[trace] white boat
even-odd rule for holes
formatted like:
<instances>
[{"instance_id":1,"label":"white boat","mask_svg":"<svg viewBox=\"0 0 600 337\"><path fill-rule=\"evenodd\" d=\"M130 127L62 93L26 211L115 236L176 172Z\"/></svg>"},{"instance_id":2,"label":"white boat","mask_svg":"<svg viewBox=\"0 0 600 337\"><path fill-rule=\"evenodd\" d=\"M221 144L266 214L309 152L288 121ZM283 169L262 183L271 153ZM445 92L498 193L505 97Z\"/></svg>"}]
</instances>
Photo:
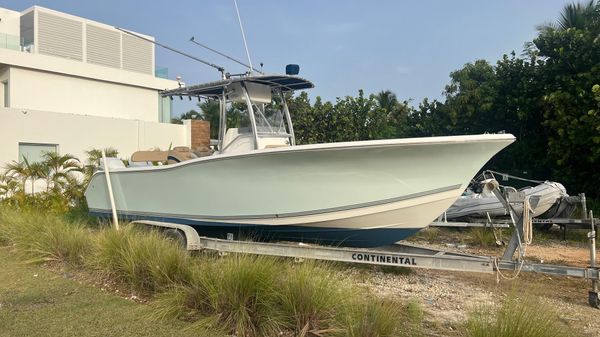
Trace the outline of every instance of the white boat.
<instances>
[{"instance_id":1,"label":"white boat","mask_svg":"<svg viewBox=\"0 0 600 337\"><path fill-rule=\"evenodd\" d=\"M218 144L213 155L161 166L118 168L112 169L110 175L118 214L121 218L154 220L191 225L202 235L224 237L226 233L258 239L317 242L322 244L371 247L393 243L409 236L426 226L453 203L462 193L473 176L496 153L514 141L514 135L496 134L364 141L307 145L295 145L294 132L284 93L312 87L312 83L295 75L261 75L230 78L216 82L165 91L164 96L187 96L217 99L221 102L221 120ZM85 194L91 213L97 216L110 217L111 209L104 172L100 171L93 176ZM232 102L245 107L236 111L242 125L227 126L228 105ZM277 103L271 104L272 96L279 96Z\"/></svg>"},{"instance_id":2,"label":"white boat","mask_svg":"<svg viewBox=\"0 0 600 337\"><path fill-rule=\"evenodd\" d=\"M456 219L470 217L476 218L495 217L507 216L508 214L506 209L493 193L484 189L481 193L468 193L460 197L445 213L446 219ZM545 213L560 202L561 198L568 196L566 190L562 184L550 181L545 181L535 186L520 189L530 200L533 217L543 217ZM521 212L523 207L518 205L512 205L517 212Z\"/></svg>"}]
</instances>

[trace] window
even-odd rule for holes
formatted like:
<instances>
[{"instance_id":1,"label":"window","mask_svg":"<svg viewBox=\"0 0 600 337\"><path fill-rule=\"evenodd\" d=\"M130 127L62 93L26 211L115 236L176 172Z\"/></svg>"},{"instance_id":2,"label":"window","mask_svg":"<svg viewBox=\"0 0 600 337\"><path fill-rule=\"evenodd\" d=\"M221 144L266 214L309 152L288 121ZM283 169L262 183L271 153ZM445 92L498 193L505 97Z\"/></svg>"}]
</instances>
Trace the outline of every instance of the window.
<instances>
[{"instance_id":1,"label":"window","mask_svg":"<svg viewBox=\"0 0 600 337\"><path fill-rule=\"evenodd\" d=\"M159 113L159 122L162 123L170 123L171 119L172 102L170 98L168 97L163 97L159 95L158 97Z\"/></svg>"},{"instance_id":2,"label":"window","mask_svg":"<svg viewBox=\"0 0 600 337\"><path fill-rule=\"evenodd\" d=\"M19 143L19 158L20 162L25 157L30 163L34 163L43 161L43 156L45 152L58 152L58 145L54 144L25 143Z\"/></svg>"},{"instance_id":3,"label":"window","mask_svg":"<svg viewBox=\"0 0 600 337\"><path fill-rule=\"evenodd\" d=\"M9 89L9 85L8 81L4 81L2 82L3 96L3 106L6 107L10 107L10 100Z\"/></svg>"}]
</instances>

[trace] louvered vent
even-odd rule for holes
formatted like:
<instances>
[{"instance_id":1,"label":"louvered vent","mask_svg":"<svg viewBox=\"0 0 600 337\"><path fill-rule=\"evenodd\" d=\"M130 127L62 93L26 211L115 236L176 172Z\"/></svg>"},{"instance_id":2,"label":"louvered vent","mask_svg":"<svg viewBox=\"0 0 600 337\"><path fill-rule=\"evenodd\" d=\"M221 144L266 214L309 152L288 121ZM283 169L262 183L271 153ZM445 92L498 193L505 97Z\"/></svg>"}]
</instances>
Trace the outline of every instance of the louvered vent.
<instances>
[{"instance_id":1,"label":"louvered vent","mask_svg":"<svg viewBox=\"0 0 600 337\"><path fill-rule=\"evenodd\" d=\"M144 41L136 37L124 34L122 34L123 56L123 69L149 74L153 74L153 63L152 56L153 46L150 42Z\"/></svg>"},{"instance_id":2,"label":"louvered vent","mask_svg":"<svg viewBox=\"0 0 600 337\"><path fill-rule=\"evenodd\" d=\"M40 10L38 18L38 38L37 40L39 53L67 58L82 61L83 46L82 43L82 23L77 21L42 12Z\"/></svg>"},{"instance_id":3,"label":"louvered vent","mask_svg":"<svg viewBox=\"0 0 600 337\"><path fill-rule=\"evenodd\" d=\"M86 24L86 54L87 62L111 67L120 68L121 64L121 48L120 33L117 31L113 31L95 26Z\"/></svg>"}]
</instances>

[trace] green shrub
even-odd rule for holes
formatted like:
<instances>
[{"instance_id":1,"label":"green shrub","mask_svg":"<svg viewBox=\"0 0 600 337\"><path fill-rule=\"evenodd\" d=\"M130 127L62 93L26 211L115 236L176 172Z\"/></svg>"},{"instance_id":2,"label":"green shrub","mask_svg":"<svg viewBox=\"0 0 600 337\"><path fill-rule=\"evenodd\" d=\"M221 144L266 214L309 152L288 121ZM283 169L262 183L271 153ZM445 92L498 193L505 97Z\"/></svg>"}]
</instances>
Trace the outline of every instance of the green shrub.
<instances>
[{"instance_id":1,"label":"green shrub","mask_svg":"<svg viewBox=\"0 0 600 337\"><path fill-rule=\"evenodd\" d=\"M242 336L271 336L278 332L280 324L277 309L274 305L276 294L276 279L280 272L279 264L272 258L260 256L235 255L223 260L213 272L204 274L207 278L204 283L211 309L218 318L219 323L232 333Z\"/></svg>"},{"instance_id":2,"label":"green shrub","mask_svg":"<svg viewBox=\"0 0 600 337\"><path fill-rule=\"evenodd\" d=\"M401 326L403 326L403 312L402 308L398 303L388 300L368 297L349 307L346 316L346 331L344 331L344 336L353 337L386 337L407 335L410 331L410 327L405 327L405 331L402 331Z\"/></svg>"},{"instance_id":3,"label":"green shrub","mask_svg":"<svg viewBox=\"0 0 600 337\"><path fill-rule=\"evenodd\" d=\"M183 303L189 312L199 314L202 318L198 323L204 329L217 329L222 332L239 336L273 336L280 332L282 325L282 321L277 305L277 277L281 271L280 265L275 259L262 256L232 255L215 262L202 264L191 283L182 289L184 296L177 303ZM183 314L172 309L170 310L163 307L163 313L181 315ZM174 306L172 301L169 306Z\"/></svg>"},{"instance_id":4,"label":"green shrub","mask_svg":"<svg viewBox=\"0 0 600 337\"><path fill-rule=\"evenodd\" d=\"M292 330L299 336L314 335L321 335L328 331L340 329L339 318L340 309L346 305L348 292L337 279L333 271L325 265L311 261L296 265L292 265L284 275L278 290L286 327Z\"/></svg>"},{"instance_id":5,"label":"green shrub","mask_svg":"<svg viewBox=\"0 0 600 337\"><path fill-rule=\"evenodd\" d=\"M142 231L131 226L126 226L118 231L112 228L102 230L97 236L91 264L96 269L120 280L128 283L136 290L152 292L168 288L178 284L184 284L189 282L191 278L191 261L187 253L175 243L168 240L155 231Z\"/></svg>"},{"instance_id":6,"label":"green shrub","mask_svg":"<svg viewBox=\"0 0 600 337\"><path fill-rule=\"evenodd\" d=\"M495 310L489 307L480 308L477 312L472 313L467 323L467 328L468 336L473 337L542 337L575 336L574 331L566 331L564 326L559 321L555 312L550 308L539 300L527 295L521 299L511 294L503 303L500 307Z\"/></svg>"},{"instance_id":7,"label":"green shrub","mask_svg":"<svg viewBox=\"0 0 600 337\"><path fill-rule=\"evenodd\" d=\"M495 246L496 240L494 234L493 229L489 228L477 227L469 229L468 236L469 237L468 242L473 245L477 245L481 247L486 247Z\"/></svg>"},{"instance_id":8,"label":"green shrub","mask_svg":"<svg viewBox=\"0 0 600 337\"><path fill-rule=\"evenodd\" d=\"M0 240L6 243L12 243L35 262L46 261L59 261L74 265L79 265L83 263L90 250L91 233L85 226L78 222L67 222L60 216L31 211L16 211L3 209L0 218Z\"/></svg>"}]
</instances>

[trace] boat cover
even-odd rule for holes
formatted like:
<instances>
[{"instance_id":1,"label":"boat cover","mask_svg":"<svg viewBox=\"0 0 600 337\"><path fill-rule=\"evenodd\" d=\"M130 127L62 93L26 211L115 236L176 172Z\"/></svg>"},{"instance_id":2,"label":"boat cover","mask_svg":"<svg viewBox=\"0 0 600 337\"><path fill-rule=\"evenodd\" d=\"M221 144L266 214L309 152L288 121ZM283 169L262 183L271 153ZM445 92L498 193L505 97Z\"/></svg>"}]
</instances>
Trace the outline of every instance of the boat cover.
<instances>
[{"instance_id":1,"label":"boat cover","mask_svg":"<svg viewBox=\"0 0 600 337\"><path fill-rule=\"evenodd\" d=\"M461 196L446 212L446 219L455 219L467 217L485 217L489 214L491 217L508 215L504 207L492 192L483 193L474 193ZM534 217L540 217L563 198L568 195L563 185L556 182L546 181L536 186L521 189L529 198L537 197L537 203L532 203L533 213Z\"/></svg>"}]
</instances>

